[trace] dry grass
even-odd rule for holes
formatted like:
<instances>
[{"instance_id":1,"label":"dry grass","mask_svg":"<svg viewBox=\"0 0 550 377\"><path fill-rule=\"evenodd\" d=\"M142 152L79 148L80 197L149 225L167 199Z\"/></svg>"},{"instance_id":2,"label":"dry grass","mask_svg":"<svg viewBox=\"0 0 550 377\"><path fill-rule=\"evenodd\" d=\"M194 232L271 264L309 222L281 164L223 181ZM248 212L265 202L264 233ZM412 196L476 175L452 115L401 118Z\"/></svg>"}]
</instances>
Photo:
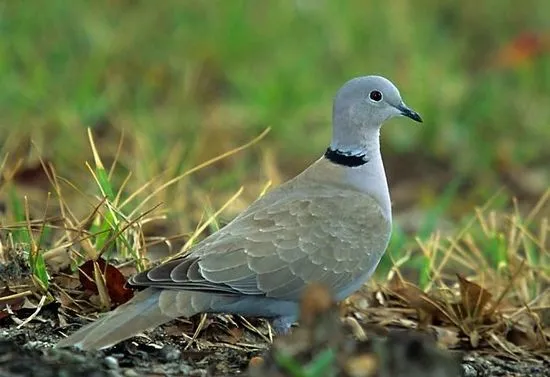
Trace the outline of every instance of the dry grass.
<instances>
[{"instance_id":1,"label":"dry grass","mask_svg":"<svg viewBox=\"0 0 550 377\"><path fill-rule=\"evenodd\" d=\"M550 337L550 256L548 248L548 229L549 190L527 214L523 215L517 210L509 212L499 212L491 210L490 205L477 209L472 219L452 236L444 237L435 232L427 241L418 241L418 250L424 255L429 282L422 288L405 280L399 270L407 266L406 258L394 266L386 281L379 282L378 286L349 299L353 315L376 324L428 329L436 334L444 346L467 349L490 350L516 358L548 353L548 344ZM367 309L365 302L370 304Z\"/></svg>"},{"instance_id":2,"label":"dry grass","mask_svg":"<svg viewBox=\"0 0 550 377\"><path fill-rule=\"evenodd\" d=\"M154 233L155 227L165 226L173 229L177 224L168 224L168 215L173 209L164 205L163 200L174 201L166 192L170 187L179 184L187 177L253 145L267 134L266 130L250 142L208 160L175 177L166 178L166 174L161 174L132 191L128 191L131 174L117 187L112 183L118 160L114 160L109 170L105 168L101 158L97 152L92 134L88 133L94 160L93 164L86 164L98 191L88 195L75 184L59 176L51 163L40 160L42 170L49 184L45 201L42 205L42 213L36 211L31 215L31 198L25 196L21 199L16 190L14 179L18 165L9 170L4 164L3 172L4 182L2 188L9 193L8 210L2 222L3 241L0 245L5 262L10 260L11 253L15 250L22 253L31 271L30 276L37 294L46 295L49 303L55 299L50 294L51 278L61 272L75 271L87 261L94 261L91 271L78 271L89 280L94 282L99 296L99 307L105 310L112 307L105 276L106 263L101 269L96 261L112 259L121 263L117 268L126 266L126 273L144 270L149 264L150 254L159 259L151 250L163 244L160 257L172 257L187 251L189 247L215 224L217 216L242 194L242 187L217 210L212 213L204 212L196 221L196 228L186 233L168 234ZM72 208L71 204L77 202L73 197L67 201L67 189L78 193L81 202L87 203L87 212ZM47 215L53 211L55 215Z\"/></svg>"}]
</instances>

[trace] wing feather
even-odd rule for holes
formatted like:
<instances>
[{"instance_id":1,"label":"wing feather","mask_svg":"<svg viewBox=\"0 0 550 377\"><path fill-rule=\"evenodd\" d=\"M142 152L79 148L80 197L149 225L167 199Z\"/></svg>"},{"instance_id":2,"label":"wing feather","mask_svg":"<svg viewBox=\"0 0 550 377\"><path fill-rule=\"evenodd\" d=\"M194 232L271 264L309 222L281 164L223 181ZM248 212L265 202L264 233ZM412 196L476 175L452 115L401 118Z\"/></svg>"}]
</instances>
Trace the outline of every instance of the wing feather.
<instances>
[{"instance_id":1,"label":"wing feather","mask_svg":"<svg viewBox=\"0 0 550 377\"><path fill-rule=\"evenodd\" d=\"M181 258L159 266L138 275L131 280L132 284L187 290L214 291L232 295L256 295L284 299L297 300L306 284L313 282L324 282L336 292L345 289L366 273L370 273L379 260L387 245L391 226L390 219L385 218L377 203L370 197L356 191L342 190L335 193L333 188L320 187L303 190L295 190L284 196L280 195L273 200L263 197L224 228L201 242L189 253Z\"/></svg>"}]
</instances>

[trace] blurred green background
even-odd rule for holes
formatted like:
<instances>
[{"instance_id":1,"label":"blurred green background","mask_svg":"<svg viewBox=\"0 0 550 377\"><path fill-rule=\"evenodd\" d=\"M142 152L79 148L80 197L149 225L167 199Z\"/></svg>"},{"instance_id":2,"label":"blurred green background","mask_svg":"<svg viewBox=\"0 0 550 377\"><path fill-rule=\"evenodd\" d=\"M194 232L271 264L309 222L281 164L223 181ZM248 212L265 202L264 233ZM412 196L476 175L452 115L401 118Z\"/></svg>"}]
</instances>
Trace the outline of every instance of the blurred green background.
<instances>
[{"instance_id":1,"label":"blurred green background","mask_svg":"<svg viewBox=\"0 0 550 377\"><path fill-rule=\"evenodd\" d=\"M423 232L452 224L503 188L504 196L518 196L522 203L532 203L548 187L550 152L550 1L528 0L518 3L498 0L454 2L432 0L358 1L299 0L271 1L222 1L36 0L32 1L4 1L0 6L0 133L6 173L11 166L17 184L31 199L41 197L36 188L48 187L37 171L37 155L52 163L60 176L65 177L85 192L96 188L84 164L92 158L85 128L92 127L100 153L108 164L113 160L123 131L124 144L119 157L119 181L130 171L129 192L164 171L168 179L205 160L247 142L270 125L271 133L255 146L194 175L162 199L172 217L181 218L185 213L194 225L205 208L217 209L241 184L248 188L234 208L235 213L256 197L270 178L275 184L295 174L317 158L329 143L332 96L343 82L357 75L384 74L398 85L406 103L423 115L424 123L419 126L405 120L393 120L383 128L382 143L398 225L407 231Z\"/></svg>"}]
</instances>

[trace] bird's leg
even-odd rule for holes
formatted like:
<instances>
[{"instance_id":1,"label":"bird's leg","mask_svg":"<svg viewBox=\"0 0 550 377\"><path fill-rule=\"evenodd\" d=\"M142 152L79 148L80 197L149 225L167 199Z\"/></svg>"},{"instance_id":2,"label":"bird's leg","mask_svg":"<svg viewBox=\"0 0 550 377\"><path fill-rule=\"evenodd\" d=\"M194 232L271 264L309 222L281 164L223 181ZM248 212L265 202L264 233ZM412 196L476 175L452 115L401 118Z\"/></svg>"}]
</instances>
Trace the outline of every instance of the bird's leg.
<instances>
[{"instance_id":1,"label":"bird's leg","mask_svg":"<svg viewBox=\"0 0 550 377\"><path fill-rule=\"evenodd\" d=\"M280 316L282 317L277 317L271 320L271 325L277 335L284 335L289 333L292 325L295 321L296 320L295 316Z\"/></svg>"}]
</instances>

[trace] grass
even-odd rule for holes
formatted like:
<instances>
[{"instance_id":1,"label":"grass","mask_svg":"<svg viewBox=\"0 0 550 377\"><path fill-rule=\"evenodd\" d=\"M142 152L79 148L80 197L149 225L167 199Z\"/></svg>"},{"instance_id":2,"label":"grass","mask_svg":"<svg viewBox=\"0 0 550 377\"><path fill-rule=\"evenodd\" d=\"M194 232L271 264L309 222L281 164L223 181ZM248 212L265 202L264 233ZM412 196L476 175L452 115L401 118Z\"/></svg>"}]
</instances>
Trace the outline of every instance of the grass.
<instances>
[{"instance_id":1,"label":"grass","mask_svg":"<svg viewBox=\"0 0 550 377\"><path fill-rule=\"evenodd\" d=\"M39 167L39 157L54 165L57 173L88 194L97 187L84 162L93 160L85 129L91 127L99 154L109 165L116 159L118 171L110 180L119 187L127 178L125 191L134 192L155 177L171 178L258 135L268 125L273 130L260 146L174 185L156 199L170 205L169 214L181 229L192 229L202 216L204 206L219 207L242 184L247 189L225 217L230 219L258 195L267 180L276 184L300 171L320 154L329 142L330 101L339 84L352 76L368 73L386 74L398 83L407 102L421 113L426 121L421 127L410 127L400 120L384 127L383 148L392 189L399 181L417 183L414 199L422 213L417 230L422 238L437 229L440 218L458 220L504 186L509 196L520 194L532 202L545 191L548 178L544 162L547 157L550 80L549 33L543 16L550 6L543 0L527 0L520 10L493 0L480 4L451 6L428 0L414 5L399 1L383 7L376 2L352 1L347 3L299 1L256 3L243 1L221 2L165 2L153 5L147 2L103 1L96 2L55 0L45 3L38 15L34 4L5 3L1 9L0 27L5 38L0 41L0 131L2 156L7 156L4 170L12 174ZM76 203L72 208L81 217L89 209ZM28 199L44 200L45 186L39 194L31 192ZM397 215L404 201L394 194ZM32 216L45 210L30 203ZM15 187L21 195L29 194L28 187ZM390 249L400 251L399 236ZM442 166L446 174L439 174L432 166ZM407 169L424 172L411 177ZM73 193L62 193L69 202Z\"/></svg>"},{"instance_id":2,"label":"grass","mask_svg":"<svg viewBox=\"0 0 550 377\"><path fill-rule=\"evenodd\" d=\"M222 2L187 2L167 1L155 6L147 2L105 1L94 2L53 0L38 15L33 4L6 3L2 9L2 31L0 73L3 84L1 101L1 130L5 150L26 158L29 152L22 142L31 137L41 155L55 161L62 174L81 170L87 143L83 130L124 130L135 142L137 161L150 161L145 167L129 166L132 171L147 175L158 171L170 156L174 168L179 170L238 145L270 125L273 131L268 143L275 150L285 175L295 173L323 150L329 138L330 100L339 84L355 75L376 72L392 77L400 86L406 101L423 115L427 123L415 129L390 124L383 133L386 155L401 155L411 152L424 154L450 165L454 173L481 180L485 194L500 186L498 170L540 163L547 152L543 142L548 136L550 68L544 16L550 8L546 1L527 1L520 11L493 0L471 6L453 7L429 0L414 5L400 1L384 8L375 2L351 1L344 5L326 0L321 6L309 1L254 3L242 1ZM232 186L248 177L243 167L218 176L215 183ZM111 154L116 137L110 135L98 147ZM176 140L181 142L179 156L170 155ZM533 33L534 43L520 42ZM505 51L517 41L519 50ZM240 162L249 167L253 157Z\"/></svg>"},{"instance_id":3,"label":"grass","mask_svg":"<svg viewBox=\"0 0 550 377\"><path fill-rule=\"evenodd\" d=\"M46 296L51 289L52 262L62 250L68 250L73 271L85 261L104 257L130 257L141 271L159 248L161 256L186 248L233 217L269 187L299 172L323 151L330 137L330 103L335 90L348 78L365 73L385 74L398 84L407 103L421 113L426 123L416 128L397 120L383 129L383 149L395 206L396 223L392 242L377 274L380 279L404 264L422 289L447 285L451 270L479 277L492 288L511 284L514 307L529 308L547 289L549 279L547 241L548 220L542 204L528 211L548 189L547 169L550 110L550 33L544 16L550 12L550 3L542 0L526 0L520 8L494 0L456 6L430 0L411 3L400 0L384 6L374 1L319 1L256 2L236 1L186 2L70 1L53 0L41 3L7 2L0 6L0 96L1 173L0 200L7 205L0 221L12 247L23 245L38 291ZM417 209L414 232L406 227L400 216L410 208ZM91 276L107 301L106 286L98 266ZM475 206L488 201L498 193L487 208L476 210ZM443 221L451 221L451 230L440 230ZM508 198L520 196L519 204Z\"/></svg>"}]
</instances>

